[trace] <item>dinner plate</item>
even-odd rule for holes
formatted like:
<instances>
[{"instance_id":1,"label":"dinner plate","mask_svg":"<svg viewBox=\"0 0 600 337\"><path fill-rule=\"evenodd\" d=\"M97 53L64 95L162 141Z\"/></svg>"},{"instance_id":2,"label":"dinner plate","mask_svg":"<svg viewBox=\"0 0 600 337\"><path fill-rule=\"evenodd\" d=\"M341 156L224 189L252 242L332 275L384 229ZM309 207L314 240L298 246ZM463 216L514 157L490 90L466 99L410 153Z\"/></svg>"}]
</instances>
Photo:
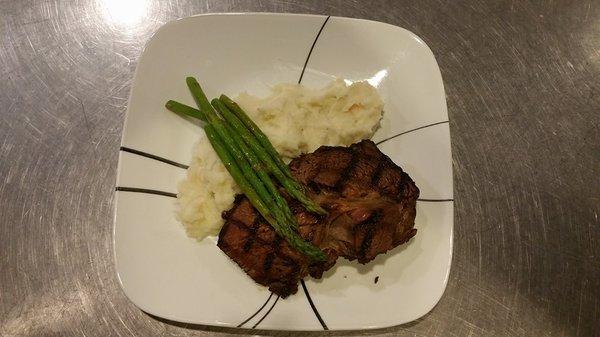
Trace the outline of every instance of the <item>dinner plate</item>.
<instances>
[{"instance_id":1,"label":"dinner plate","mask_svg":"<svg viewBox=\"0 0 600 337\"><path fill-rule=\"evenodd\" d=\"M134 304L147 313L173 321L230 327L291 330L358 329L380 328L409 322L424 315L434 307L444 292L451 264L453 223L453 188L449 125L442 79L434 55L420 38L407 30L384 23L339 17L259 13L204 15L173 21L162 26L149 41L139 61L131 91L120 153L114 232L114 254L119 281L125 294ZM372 138L380 148L412 177L421 190L415 226L419 231L413 240L364 265L342 259L319 280L308 278L300 285L298 293L285 299L280 298L254 282L218 248L214 237L198 242L187 237L182 225L174 218L176 185L184 177L186 164L190 162L192 145L199 140L206 141L200 126L166 110L163 105L169 98L194 104L185 84L185 76L197 77L210 98L223 93L233 97L243 91L258 95L265 95L272 85L283 82L297 83L320 88L338 76L348 82L365 80L377 87L385 103L381 127Z\"/></svg>"}]
</instances>

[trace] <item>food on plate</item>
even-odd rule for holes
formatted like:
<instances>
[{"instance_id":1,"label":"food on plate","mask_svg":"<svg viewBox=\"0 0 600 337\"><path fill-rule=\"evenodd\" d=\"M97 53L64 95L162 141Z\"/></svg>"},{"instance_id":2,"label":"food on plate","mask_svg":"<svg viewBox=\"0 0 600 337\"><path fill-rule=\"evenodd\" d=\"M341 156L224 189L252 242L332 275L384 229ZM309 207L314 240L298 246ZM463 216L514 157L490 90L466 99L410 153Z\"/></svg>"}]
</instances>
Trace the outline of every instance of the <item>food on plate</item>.
<instances>
[{"instance_id":1,"label":"food on plate","mask_svg":"<svg viewBox=\"0 0 600 337\"><path fill-rule=\"evenodd\" d=\"M193 146L191 162L187 171L185 179L178 183L176 217L183 225L189 237L200 240L212 235L217 235L223 224L221 213L232 206L234 197L240 190L219 159L210 143L204 139Z\"/></svg>"},{"instance_id":2,"label":"food on plate","mask_svg":"<svg viewBox=\"0 0 600 337\"><path fill-rule=\"evenodd\" d=\"M259 130L264 132L264 137L256 137L271 157L275 157L272 152L277 152L290 159L300 154L314 151L321 145L349 145L371 136L378 126L383 112L383 104L376 89L366 82L356 82L348 85L342 80L336 80L320 90L311 89L295 84L283 84L273 87L271 95L262 99L243 93L236 100L247 114L249 120L254 122ZM224 222L220 216L221 212L231 207L235 196L240 190L204 136L193 146L192 159L185 179L179 183L176 215L190 237L201 240L210 235L217 235ZM206 118L198 110L174 101L169 101L166 106L171 110L197 118ZM233 110L235 106L231 100L221 96L223 104ZM273 146L273 151L266 146L263 138L267 138ZM276 165L285 173L280 161L276 161Z\"/></svg>"},{"instance_id":3,"label":"food on plate","mask_svg":"<svg viewBox=\"0 0 600 337\"><path fill-rule=\"evenodd\" d=\"M416 214L416 201L419 195L419 191L412 179L386 156L368 139L347 147L333 147L323 146L313 153L302 155L291 162L290 167L295 178L308 188L308 195L328 211L328 215L322 216L307 212L298 202L290 201L290 206L300 226L298 231L301 237L322 249L327 256L327 261L314 261L297 252L285 241L278 237L273 229L252 206L245 196L238 195L232 209L224 213L225 223L219 235L218 246L256 282L269 288L273 292L283 297L296 293L298 281L309 275L320 279L325 271L332 267L340 256L350 260L356 259L361 263L367 263L377 256L407 241L415 235L414 221Z\"/></svg>"},{"instance_id":4,"label":"food on plate","mask_svg":"<svg viewBox=\"0 0 600 337\"><path fill-rule=\"evenodd\" d=\"M245 114L240 108L229 110L225 105L226 97L221 101L214 99L211 104L198 83L193 77L188 77L186 81L190 90L200 109L197 114L200 119L206 122L204 130L213 148L238 186L265 220L270 224L277 234L298 251L314 260L323 260L327 258L321 250L300 237L297 232L298 226L288 207L271 180L269 173L279 177L284 175L274 162L282 158L274 159L268 155L263 147L254 147L258 142L255 136L250 136L251 140L243 139L235 128L243 123L238 117L243 120L247 117L234 114ZM303 188L296 183L291 189L285 182L293 179L289 173L288 179L281 179L281 183L289 190L290 194L296 198L308 209L315 207L312 211L326 212L304 195L304 190L293 193L292 188Z\"/></svg>"},{"instance_id":5,"label":"food on plate","mask_svg":"<svg viewBox=\"0 0 600 337\"><path fill-rule=\"evenodd\" d=\"M281 84L273 87L271 96L261 99L242 92L236 100L267 135L280 154L289 158L293 158L303 153L309 153L324 145L336 146L340 145L347 146L363 139L370 138L379 125L383 109L383 102L375 88L366 82L356 82L349 85L339 78L322 89L311 89L295 84Z\"/></svg>"},{"instance_id":6,"label":"food on plate","mask_svg":"<svg viewBox=\"0 0 600 337\"><path fill-rule=\"evenodd\" d=\"M367 138L375 131L381 117L382 103L374 88L364 83L347 86L341 81L336 81L321 92L308 90L298 85L277 85L270 99L255 99L246 94L240 98L250 111L254 111L258 126L240 105L224 95L209 102L198 82L191 76L186 81L199 110L174 101L166 102L168 110L204 121L203 128L209 145L197 145L194 152L203 157L194 158L186 179L180 186L178 215L190 234L199 239L218 230L220 223L208 224L224 206L233 204L232 208L222 213L225 223L220 231L217 245L255 281L283 298L296 292L298 281L309 275L319 279L341 257L364 264L413 237L417 231L414 227L419 190L410 177ZM288 167L278 151L293 158ZM233 194L239 190L242 194L236 196L233 203Z\"/></svg>"},{"instance_id":7,"label":"food on plate","mask_svg":"<svg viewBox=\"0 0 600 337\"><path fill-rule=\"evenodd\" d=\"M230 136L235 139L241 150L247 157L249 164L254 167L261 180L272 193L276 203L281 202L284 204L280 205L287 214L290 214L285 202L276 190L268 174L269 173L273 175L291 196L301 202L308 211L320 214L327 214L322 208L304 194L302 186L295 181L289 169L280 156L276 151L265 134L252 121L238 105L222 94L221 101L215 99L212 104L217 110L233 128ZM264 165L266 169L260 169L260 165Z\"/></svg>"}]
</instances>

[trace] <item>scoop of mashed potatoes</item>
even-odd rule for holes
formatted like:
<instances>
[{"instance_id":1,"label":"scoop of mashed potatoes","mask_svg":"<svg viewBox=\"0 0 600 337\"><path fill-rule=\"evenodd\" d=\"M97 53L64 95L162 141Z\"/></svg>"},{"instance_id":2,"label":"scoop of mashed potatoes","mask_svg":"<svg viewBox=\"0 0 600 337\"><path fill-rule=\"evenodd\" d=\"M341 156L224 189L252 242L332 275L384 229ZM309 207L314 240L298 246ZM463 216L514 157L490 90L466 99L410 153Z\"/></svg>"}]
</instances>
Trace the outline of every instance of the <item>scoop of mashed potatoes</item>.
<instances>
[{"instance_id":1,"label":"scoop of mashed potatoes","mask_svg":"<svg viewBox=\"0 0 600 337\"><path fill-rule=\"evenodd\" d=\"M304 153L312 152L322 145L339 146L346 146L363 139L370 138L378 126L382 115L383 103L375 88L366 82L357 82L347 86L343 80L339 79L322 89L312 89L296 84L280 84L272 88L272 94L265 98L258 98L246 93L240 94L236 100L267 135L277 150L284 156L292 158Z\"/></svg>"},{"instance_id":2,"label":"scoop of mashed potatoes","mask_svg":"<svg viewBox=\"0 0 600 337\"><path fill-rule=\"evenodd\" d=\"M336 80L321 89L312 89L296 84L280 84L273 87L269 97L259 98L246 93L240 94L236 100L268 137L280 154L289 158L314 151L321 145L340 146L347 146L363 139L370 138L378 127L383 111L383 103L376 89L366 82L356 82L348 85L342 80ZM178 185L177 217L184 225L187 233L190 237L201 240L210 235L217 235L223 224L221 212L231 207L235 196L240 191L205 137L202 137L194 147L191 163L186 178Z\"/></svg>"},{"instance_id":3,"label":"scoop of mashed potatoes","mask_svg":"<svg viewBox=\"0 0 600 337\"><path fill-rule=\"evenodd\" d=\"M210 235L217 235L223 223L221 216L222 211L231 207L235 194L240 192L237 186L220 160L206 137L202 137L194 146L192 153L192 160L187 172L186 178L179 183L177 198L177 218L185 227L188 236L201 240Z\"/></svg>"}]
</instances>

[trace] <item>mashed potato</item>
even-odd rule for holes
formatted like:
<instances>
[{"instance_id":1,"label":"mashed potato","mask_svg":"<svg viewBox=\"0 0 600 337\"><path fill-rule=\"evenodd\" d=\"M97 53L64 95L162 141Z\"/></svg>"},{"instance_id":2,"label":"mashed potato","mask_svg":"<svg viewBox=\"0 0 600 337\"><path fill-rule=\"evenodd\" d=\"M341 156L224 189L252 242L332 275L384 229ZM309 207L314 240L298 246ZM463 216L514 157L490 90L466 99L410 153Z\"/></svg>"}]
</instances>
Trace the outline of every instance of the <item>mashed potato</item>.
<instances>
[{"instance_id":1,"label":"mashed potato","mask_svg":"<svg viewBox=\"0 0 600 337\"><path fill-rule=\"evenodd\" d=\"M281 84L272 88L272 94L265 98L258 98L243 92L236 100L269 138L279 153L286 157L290 158L316 150L321 145L346 146L366 138L370 138L378 126L382 115L383 103L375 88L365 82L357 82L347 86L343 80L336 80L323 89L311 89L295 84ZM205 137L194 146L191 163L186 177L178 186L177 218L183 223L189 236L198 240L218 233L223 223L221 212L231 207L235 196L240 191Z\"/></svg>"},{"instance_id":2,"label":"mashed potato","mask_svg":"<svg viewBox=\"0 0 600 337\"><path fill-rule=\"evenodd\" d=\"M188 236L201 240L207 236L218 234L223 223L221 212L231 207L235 194L240 192L237 186L222 163L206 137L202 137L194 146L192 153L192 161L188 169L186 178L179 183L177 199L177 219L184 224Z\"/></svg>"},{"instance_id":3,"label":"mashed potato","mask_svg":"<svg viewBox=\"0 0 600 337\"><path fill-rule=\"evenodd\" d=\"M333 82L323 89L311 89L295 84L281 84L274 87L271 96L261 99L242 93L236 100L247 112L269 138L277 150L286 157L292 158L304 153L312 152L322 145L342 145L346 146L365 138L370 138L379 124L382 114L383 103L375 88L365 82L357 82L347 86L342 79Z\"/></svg>"}]
</instances>

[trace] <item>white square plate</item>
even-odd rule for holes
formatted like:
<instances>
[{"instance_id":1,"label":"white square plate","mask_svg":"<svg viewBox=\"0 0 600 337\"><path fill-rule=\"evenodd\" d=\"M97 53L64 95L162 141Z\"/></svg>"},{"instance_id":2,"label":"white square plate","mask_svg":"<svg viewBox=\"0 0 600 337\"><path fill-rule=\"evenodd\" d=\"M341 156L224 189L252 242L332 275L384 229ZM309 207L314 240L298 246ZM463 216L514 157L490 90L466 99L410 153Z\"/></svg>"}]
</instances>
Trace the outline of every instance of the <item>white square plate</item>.
<instances>
[{"instance_id":1,"label":"white square plate","mask_svg":"<svg viewBox=\"0 0 600 337\"><path fill-rule=\"evenodd\" d=\"M435 306L444 291L451 263L453 219L453 191L449 128L442 78L433 54L421 39L405 29L382 23L348 18L281 14L228 14L197 16L171 22L160 28L147 45L139 61L131 93L120 157L114 241L116 267L123 291L139 308L151 314L175 321L232 327L292 330L352 329L380 328L405 323L423 316ZM176 164L190 162L192 144L204 135L200 127L167 111L163 105L169 98L194 104L185 84L186 75L197 76L210 98L225 93L233 97L244 90L257 95L267 94L269 86L282 82L297 83L303 72L302 84L319 88L337 76L351 81L366 80L378 88L385 102L383 125L373 138L380 148L412 177L421 191L421 200L417 203L416 238L366 265L341 260L321 280L307 279L297 294L281 299L255 283L215 245L215 238L197 242L189 238L175 218L173 193L186 171Z\"/></svg>"}]
</instances>

